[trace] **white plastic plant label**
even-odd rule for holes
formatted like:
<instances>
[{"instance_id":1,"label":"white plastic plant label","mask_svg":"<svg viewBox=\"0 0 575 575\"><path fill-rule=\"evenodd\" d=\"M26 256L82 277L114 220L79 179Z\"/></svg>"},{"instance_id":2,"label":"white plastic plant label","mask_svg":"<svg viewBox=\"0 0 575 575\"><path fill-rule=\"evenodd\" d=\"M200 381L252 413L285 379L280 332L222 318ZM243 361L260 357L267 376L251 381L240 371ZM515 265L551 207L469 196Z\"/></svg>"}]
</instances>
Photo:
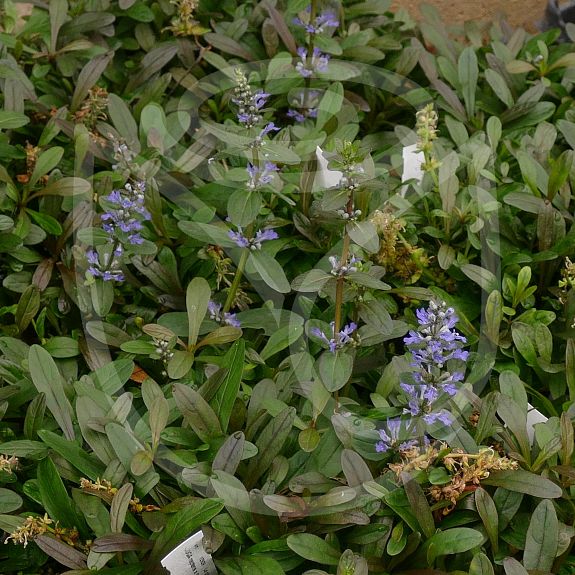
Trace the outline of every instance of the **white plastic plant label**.
<instances>
[{"instance_id":1,"label":"white plastic plant label","mask_svg":"<svg viewBox=\"0 0 575 575\"><path fill-rule=\"evenodd\" d=\"M169 553L161 562L162 566L168 570L171 575L217 575L217 571L211 555L204 550L203 539L203 533L200 531L190 537Z\"/></svg>"},{"instance_id":2,"label":"white plastic plant label","mask_svg":"<svg viewBox=\"0 0 575 575\"><path fill-rule=\"evenodd\" d=\"M425 157L423 152L419 151L417 143L409 146L404 146L402 153L403 161L403 166L402 183L413 179L420 183L422 181L424 174L422 167L425 161ZM404 186L402 194L405 192L406 187Z\"/></svg>"}]
</instances>

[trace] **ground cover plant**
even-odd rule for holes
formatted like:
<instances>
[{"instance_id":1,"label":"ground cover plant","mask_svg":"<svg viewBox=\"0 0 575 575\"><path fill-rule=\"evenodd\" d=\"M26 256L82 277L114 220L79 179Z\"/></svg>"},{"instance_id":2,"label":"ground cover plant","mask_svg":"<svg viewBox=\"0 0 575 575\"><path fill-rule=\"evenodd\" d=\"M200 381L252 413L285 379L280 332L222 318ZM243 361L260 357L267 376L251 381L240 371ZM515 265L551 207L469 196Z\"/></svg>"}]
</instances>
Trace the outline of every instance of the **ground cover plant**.
<instances>
[{"instance_id":1,"label":"ground cover plant","mask_svg":"<svg viewBox=\"0 0 575 575\"><path fill-rule=\"evenodd\" d=\"M468 25L456 35L448 33L436 12L428 10L424 27L383 0L344 3L87 0L39 2L24 19L10 0L0 11L0 275L0 516L2 573L161 574L160 560L200 528L218 571L226 575L414 573L487 575L570 574L574 569L575 266L573 214L575 124L573 44L554 29L535 36L500 25Z\"/></svg>"}]
</instances>

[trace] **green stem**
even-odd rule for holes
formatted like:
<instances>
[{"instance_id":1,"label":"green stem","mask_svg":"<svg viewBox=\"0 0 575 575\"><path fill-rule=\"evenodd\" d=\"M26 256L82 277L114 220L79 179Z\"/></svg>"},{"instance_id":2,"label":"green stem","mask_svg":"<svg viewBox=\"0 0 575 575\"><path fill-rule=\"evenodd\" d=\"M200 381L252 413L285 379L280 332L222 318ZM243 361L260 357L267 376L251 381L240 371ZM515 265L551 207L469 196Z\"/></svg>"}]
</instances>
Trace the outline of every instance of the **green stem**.
<instances>
[{"instance_id":1,"label":"green stem","mask_svg":"<svg viewBox=\"0 0 575 575\"><path fill-rule=\"evenodd\" d=\"M222 313L224 314L228 312L232 306L238 289L240 284L247 261L249 254L249 249L243 249L236 271L232 284L229 289L226 301L225 302Z\"/></svg>"}]
</instances>

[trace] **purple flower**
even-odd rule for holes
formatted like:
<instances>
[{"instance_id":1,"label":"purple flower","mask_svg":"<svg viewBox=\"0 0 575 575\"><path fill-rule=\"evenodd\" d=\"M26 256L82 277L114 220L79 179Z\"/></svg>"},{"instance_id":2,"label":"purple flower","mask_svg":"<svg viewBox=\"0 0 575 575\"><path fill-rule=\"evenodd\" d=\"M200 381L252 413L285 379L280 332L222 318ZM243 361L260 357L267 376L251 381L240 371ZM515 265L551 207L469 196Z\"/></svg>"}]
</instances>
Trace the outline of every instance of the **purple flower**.
<instances>
[{"instance_id":1,"label":"purple flower","mask_svg":"<svg viewBox=\"0 0 575 575\"><path fill-rule=\"evenodd\" d=\"M115 190L103 199L113 206L101 215L102 228L110 237L111 242L118 240L122 243L128 242L135 245L143 243L143 239L139 233L143 228L143 220L150 220L151 216L144 204L145 196L145 182L139 180L133 184L127 183L122 190Z\"/></svg>"},{"instance_id":2,"label":"purple flower","mask_svg":"<svg viewBox=\"0 0 575 575\"><path fill-rule=\"evenodd\" d=\"M320 34L327 28L336 28L339 26L339 22L336 17L335 13L331 11L324 11L314 18L312 23L309 16L304 20L298 17L294 18L293 23L302 27L310 34ZM309 14L312 11L309 8L305 11Z\"/></svg>"},{"instance_id":3,"label":"purple flower","mask_svg":"<svg viewBox=\"0 0 575 575\"><path fill-rule=\"evenodd\" d=\"M315 73L327 72L330 56L322 53L318 48L314 48L311 58L308 58L308 54L307 49L303 47L298 47L297 53L301 60L296 65L296 69L302 77L306 78L310 77Z\"/></svg>"},{"instance_id":4,"label":"purple flower","mask_svg":"<svg viewBox=\"0 0 575 575\"><path fill-rule=\"evenodd\" d=\"M410 374L414 383L401 382L400 386L407 396L409 406L403 411L414 417L421 417L426 424L439 422L450 426L454 421L448 412L439 406L449 398L455 396L459 388L456 384L464 380L464 366L460 364L468 359L468 352L462 349L467 340L454 329L458 319L454 310L445 304L432 301L427 309L419 309L416 313L419 325L417 332L413 330L403 339L411 354L414 371Z\"/></svg>"},{"instance_id":5,"label":"purple flower","mask_svg":"<svg viewBox=\"0 0 575 575\"><path fill-rule=\"evenodd\" d=\"M397 449L400 451L406 451L414 447L418 444L417 440L412 439L402 442L400 438L402 420L397 418L395 419L388 419L386 423L386 429L382 429L378 430L381 441L377 442L375 446L376 451L383 454L391 449ZM404 435L409 433L411 425L408 423L404 431Z\"/></svg>"},{"instance_id":6,"label":"purple flower","mask_svg":"<svg viewBox=\"0 0 575 575\"><path fill-rule=\"evenodd\" d=\"M318 90L306 90L308 89L299 91L295 97L291 99L290 104L295 107L289 109L286 115L291 118L300 123L304 121L307 118L316 118L318 112L317 107L319 103L319 98L321 94Z\"/></svg>"},{"instance_id":7,"label":"purple flower","mask_svg":"<svg viewBox=\"0 0 575 575\"><path fill-rule=\"evenodd\" d=\"M238 247L243 248L250 248L250 241L243 235L241 227L238 227L238 231L236 232L232 230L228 231L228 236L235 242Z\"/></svg>"},{"instance_id":8,"label":"purple flower","mask_svg":"<svg viewBox=\"0 0 575 575\"><path fill-rule=\"evenodd\" d=\"M256 189L273 181L273 176L275 172L279 171L277 165L271 162L266 162L263 169L255 166L249 163L247 169L250 178L248 182L247 187L252 190Z\"/></svg>"},{"instance_id":9,"label":"purple flower","mask_svg":"<svg viewBox=\"0 0 575 575\"><path fill-rule=\"evenodd\" d=\"M293 109L289 109L286 115L290 118L294 119L296 122L301 123L305 121L306 120L306 116L296 110Z\"/></svg>"},{"instance_id":10,"label":"purple flower","mask_svg":"<svg viewBox=\"0 0 575 575\"><path fill-rule=\"evenodd\" d=\"M231 99L239 107L237 115L238 121L248 127L252 127L262 120L260 112L265 105L270 94L263 92L251 93L251 89L246 90L246 91L239 93L237 97Z\"/></svg>"},{"instance_id":11,"label":"purple flower","mask_svg":"<svg viewBox=\"0 0 575 575\"><path fill-rule=\"evenodd\" d=\"M237 233L232 230L228 231L228 236L235 242L238 247L243 248L248 248L252 250L259 250L262 246L262 242L272 240L278 239L278 234L273 230L269 229L257 231L255 236L250 239L246 238L243 234L242 228L239 225Z\"/></svg>"},{"instance_id":12,"label":"purple flower","mask_svg":"<svg viewBox=\"0 0 575 575\"><path fill-rule=\"evenodd\" d=\"M345 276L358 271L358 267L360 266L362 262L361 258L357 258L357 257L353 255L343 264L337 256L331 256L328 258L330 262L332 268L330 273L336 277L340 277Z\"/></svg>"},{"instance_id":13,"label":"purple flower","mask_svg":"<svg viewBox=\"0 0 575 575\"><path fill-rule=\"evenodd\" d=\"M347 345L353 342L352 335L357 329L357 323L352 322L345 326L343 328L336 336L335 331L335 322L331 322L330 324L332 331L332 337L328 338L326 334L321 329L316 327L311 329L311 334L322 340L324 344L326 344L330 352L333 353Z\"/></svg>"},{"instance_id":14,"label":"purple flower","mask_svg":"<svg viewBox=\"0 0 575 575\"><path fill-rule=\"evenodd\" d=\"M280 129L281 128L275 126L274 122L270 122L261 130L259 135L257 136L257 140L263 140L264 137L273 131L279 131Z\"/></svg>"},{"instance_id":15,"label":"purple flower","mask_svg":"<svg viewBox=\"0 0 575 575\"><path fill-rule=\"evenodd\" d=\"M101 278L105 281L116 281L120 282L124 281L124 275L120 267L121 263L120 258L123 252L120 245L112 252L108 250L99 253L93 249L89 249L86 253L86 257L89 264L88 273L94 278Z\"/></svg>"},{"instance_id":16,"label":"purple flower","mask_svg":"<svg viewBox=\"0 0 575 575\"><path fill-rule=\"evenodd\" d=\"M240 321L236 319L236 314L234 313L225 312L222 317L221 311L222 307L219 303L210 300L208 303L208 312L210 319L233 327L241 327Z\"/></svg>"}]
</instances>

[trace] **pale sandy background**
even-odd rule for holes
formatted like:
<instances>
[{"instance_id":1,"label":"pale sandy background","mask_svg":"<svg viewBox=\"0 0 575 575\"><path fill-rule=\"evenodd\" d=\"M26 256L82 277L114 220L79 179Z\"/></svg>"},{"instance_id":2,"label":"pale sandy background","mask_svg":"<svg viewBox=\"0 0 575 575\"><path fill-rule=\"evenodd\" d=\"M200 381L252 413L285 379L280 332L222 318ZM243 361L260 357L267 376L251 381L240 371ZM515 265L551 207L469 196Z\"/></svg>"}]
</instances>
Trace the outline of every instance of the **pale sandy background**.
<instances>
[{"instance_id":1,"label":"pale sandy background","mask_svg":"<svg viewBox=\"0 0 575 575\"><path fill-rule=\"evenodd\" d=\"M505 14L510 24L514 26L520 26L532 31L536 31L537 23L543 19L545 10L547 4L546 0L426 0L426 4L434 5L440 12L445 22L460 24L467 20L493 20L500 14ZM400 7L407 8L414 17L419 18L419 7L423 2L416 0L393 0L392 8Z\"/></svg>"},{"instance_id":2,"label":"pale sandy background","mask_svg":"<svg viewBox=\"0 0 575 575\"><path fill-rule=\"evenodd\" d=\"M492 20L504 13L511 25L524 27L530 31L536 31L537 25L543 18L547 1L543 0L426 0L426 3L433 5L439 9L446 23L462 23L467 20ZM393 0L392 7L396 8L400 7L407 8L414 17L419 18L419 6L423 3L419 0ZM29 7L22 3L19 7L22 13L26 13Z\"/></svg>"}]
</instances>

